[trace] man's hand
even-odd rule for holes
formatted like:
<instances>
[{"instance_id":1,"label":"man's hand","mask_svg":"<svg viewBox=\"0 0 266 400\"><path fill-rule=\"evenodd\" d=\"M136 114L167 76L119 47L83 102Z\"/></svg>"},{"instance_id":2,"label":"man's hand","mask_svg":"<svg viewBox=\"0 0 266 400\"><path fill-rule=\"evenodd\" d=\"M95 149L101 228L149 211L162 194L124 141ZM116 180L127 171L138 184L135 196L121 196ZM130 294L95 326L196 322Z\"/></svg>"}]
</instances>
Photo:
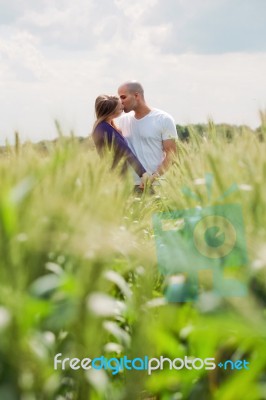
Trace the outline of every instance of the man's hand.
<instances>
[{"instance_id":1,"label":"man's hand","mask_svg":"<svg viewBox=\"0 0 266 400\"><path fill-rule=\"evenodd\" d=\"M148 180L149 181L150 176L146 171L142 176L141 178L140 189L144 189L144 188L147 184Z\"/></svg>"}]
</instances>

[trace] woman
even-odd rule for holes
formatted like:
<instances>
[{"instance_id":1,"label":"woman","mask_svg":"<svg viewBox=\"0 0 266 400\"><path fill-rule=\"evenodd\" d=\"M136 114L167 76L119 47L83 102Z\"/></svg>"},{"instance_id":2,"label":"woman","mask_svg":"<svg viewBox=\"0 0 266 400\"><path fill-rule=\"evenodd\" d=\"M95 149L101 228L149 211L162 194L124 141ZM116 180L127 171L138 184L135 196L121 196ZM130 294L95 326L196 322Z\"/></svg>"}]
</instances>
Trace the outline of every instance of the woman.
<instances>
[{"instance_id":1,"label":"woman","mask_svg":"<svg viewBox=\"0 0 266 400\"><path fill-rule=\"evenodd\" d=\"M101 157L103 156L105 147L109 149L113 148L114 152L114 158L112 168L115 168L121 160L127 161L123 164L122 172L125 172L127 167L127 163L131 165L136 172L142 179L142 183L139 187L143 187L149 176L145 169L128 146L127 142L115 125L112 119L119 117L123 111L122 103L117 96L101 95L96 98L95 104L96 122L94 123L92 135L95 144L98 152Z\"/></svg>"}]
</instances>

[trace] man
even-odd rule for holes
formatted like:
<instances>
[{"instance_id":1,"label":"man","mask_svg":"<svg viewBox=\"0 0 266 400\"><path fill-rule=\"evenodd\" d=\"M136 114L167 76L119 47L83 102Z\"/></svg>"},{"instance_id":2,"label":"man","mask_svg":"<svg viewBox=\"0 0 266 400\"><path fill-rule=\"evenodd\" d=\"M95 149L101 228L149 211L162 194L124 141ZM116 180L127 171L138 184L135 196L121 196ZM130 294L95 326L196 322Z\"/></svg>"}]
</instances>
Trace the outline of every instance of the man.
<instances>
[{"instance_id":1,"label":"man","mask_svg":"<svg viewBox=\"0 0 266 400\"><path fill-rule=\"evenodd\" d=\"M127 81L119 87L118 92L120 98L126 114L119 119L119 126L124 136L127 138L129 146L147 171L151 176L152 182L167 171L172 163L173 156L176 154L176 145L175 140L177 137L176 127L173 119L170 115L163 111L149 107L145 101L143 88L140 83L133 81ZM139 186L140 182L139 177L135 173L135 184ZM134 111L134 114L129 112Z\"/></svg>"}]
</instances>

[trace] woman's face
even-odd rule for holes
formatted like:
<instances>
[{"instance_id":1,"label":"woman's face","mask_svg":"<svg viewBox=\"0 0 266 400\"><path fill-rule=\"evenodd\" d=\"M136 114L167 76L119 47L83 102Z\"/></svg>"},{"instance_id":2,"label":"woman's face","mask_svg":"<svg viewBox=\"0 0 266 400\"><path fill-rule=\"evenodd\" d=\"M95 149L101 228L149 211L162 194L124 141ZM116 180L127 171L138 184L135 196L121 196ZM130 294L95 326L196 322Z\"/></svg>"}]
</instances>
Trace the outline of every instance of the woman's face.
<instances>
[{"instance_id":1,"label":"woman's face","mask_svg":"<svg viewBox=\"0 0 266 400\"><path fill-rule=\"evenodd\" d=\"M121 100L119 99L117 106L113 114L112 118L117 118L122 114L123 110L123 106Z\"/></svg>"}]
</instances>

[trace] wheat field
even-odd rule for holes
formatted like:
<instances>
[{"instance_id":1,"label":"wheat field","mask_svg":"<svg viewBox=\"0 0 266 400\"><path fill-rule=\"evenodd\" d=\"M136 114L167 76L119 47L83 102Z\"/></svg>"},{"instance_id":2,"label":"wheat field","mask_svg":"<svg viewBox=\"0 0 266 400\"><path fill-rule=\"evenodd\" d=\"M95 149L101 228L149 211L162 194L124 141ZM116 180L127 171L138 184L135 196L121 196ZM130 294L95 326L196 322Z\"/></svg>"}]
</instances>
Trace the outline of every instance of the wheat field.
<instances>
[{"instance_id":1,"label":"wheat field","mask_svg":"<svg viewBox=\"0 0 266 400\"><path fill-rule=\"evenodd\" d=\"M30 143L20 145L18 135L15 147L7 145L0 155L0 255L0 399L7 400L88 400L152 399L161 400L266 400L265 313L266 293L266 127L262 121L261 136L257 135L247 129L237 133L232 130L230 137L209 123L203 136L191 129L189 141L178 141L178 154L170 171L165 176L152 197L148 192L139 197L133 193L131 176L121 177L116 171L110 172L110 159L100 160L95 150L88 141L79 142L75 137L60 136L55 144L48 144L42 149ZM247 282L248 292L245 297L209 297L207 278L202 280L201 294L195 302L169 302L166 297L167 279L159 273L152 217L157 213L231 203L240 204L242 208L249 264L239 272ZM69 358L100 357L167 357L171 359L192 356L203 358L214 357L218 360L233 359L245 359L249 361L249 370L171 370L167 368L155 371L150 375L140 370L121 370L115 375L109 370L54 369L54 356L59 353ZM205 176L212 176L211 194L206 187ZM218 200L233 184L237 189L228 196Z\"/></svg>"}]
</instances>

